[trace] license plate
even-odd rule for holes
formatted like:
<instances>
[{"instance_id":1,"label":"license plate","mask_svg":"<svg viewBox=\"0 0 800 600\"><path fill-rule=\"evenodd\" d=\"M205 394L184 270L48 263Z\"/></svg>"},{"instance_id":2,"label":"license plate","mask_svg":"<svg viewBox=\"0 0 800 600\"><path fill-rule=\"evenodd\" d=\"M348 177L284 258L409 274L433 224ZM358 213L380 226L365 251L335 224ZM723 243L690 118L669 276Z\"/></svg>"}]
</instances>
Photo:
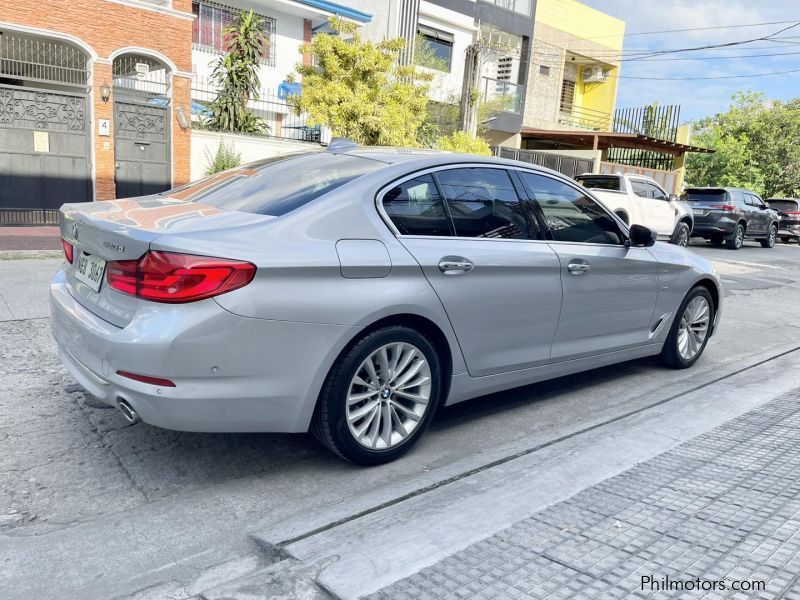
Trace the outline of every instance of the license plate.
<instances>
[{"instance_id":1,"label":"license plate","mask_svg":"<svg viewBox=\"0 0 800 600\"><path fill-rule=\"evenodd\" d=\"M76 262L74 274L75 278L87 285L96 292L99 291L106 265L106 261L95 256L86 254L80 251Z\"/></svg>"}]
</instances>

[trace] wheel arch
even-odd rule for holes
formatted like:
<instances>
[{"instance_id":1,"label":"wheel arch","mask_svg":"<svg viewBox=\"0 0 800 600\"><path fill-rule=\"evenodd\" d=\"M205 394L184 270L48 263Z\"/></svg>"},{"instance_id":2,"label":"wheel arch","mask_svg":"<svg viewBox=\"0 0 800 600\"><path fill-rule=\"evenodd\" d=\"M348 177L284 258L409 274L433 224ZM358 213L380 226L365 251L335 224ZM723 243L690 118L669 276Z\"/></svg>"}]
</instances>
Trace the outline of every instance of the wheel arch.
<instances>
[{"instance_id":1,"label":"wheel arch","mask_svg":"<svg viewBox=\"0 0 800 600\"><path fill-rule=\"evenodd\" d=\"M713 330L716 323L716 316L719 312L721 296L721 291L716 281L706 277L697 281L693 287L698 287L698 286L706 288L711 296L714 307L714 312L715 316L714 323L712 323L712 329L711 333L713 334Z\"/></svg>"}]
</instances>

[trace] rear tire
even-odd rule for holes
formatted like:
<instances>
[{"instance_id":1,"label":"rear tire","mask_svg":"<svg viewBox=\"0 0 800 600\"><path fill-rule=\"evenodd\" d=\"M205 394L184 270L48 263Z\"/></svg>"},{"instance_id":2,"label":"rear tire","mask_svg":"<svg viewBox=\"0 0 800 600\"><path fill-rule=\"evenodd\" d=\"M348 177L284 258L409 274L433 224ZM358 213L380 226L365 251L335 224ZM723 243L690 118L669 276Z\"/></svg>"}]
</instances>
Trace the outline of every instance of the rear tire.
<instances>
[{"instance_id":1,"label":"rear tire","mask_svg":"<svg viewBox=\"0 0 800 600\"><path fill-rule=\"evenodd\" d=\"M769 229L766 237L762 240L760 240L761 246L764 248L772 248L775 246L777 234L777 226L774 224L772 224Z\"/></svg>"},{"instance_id":2,"label":"rear tire","mask_svg":"<svg viewBox=\"0 0 800 600\"><path fill-rule=\"evenodd\" d=\"M688 224L684 222L680 222L677 226L670 241L670 243L684 247L688 246L689 240L690 232Z\"/></svg>"},{"instance_id":3,"label":"rear tire","mask_svg":"<svg viewBox=\"0 0 800 600\"><path fill-rule=\"evenodd\" d=\"M729 249L735 250L739 250L742 246L744 241L745 229L743 224L739 223L736 227L735 231L732 237L724 242Z\"/></svg>"},{"instance_id":4,"label":"rear tire","mask_svg":"<svg viewBox=\"0 0 800 600\"><path fill-rule=\"evenodd\" d=\"M342 458L361 465L377 465L392 461L409 451L422 435L429 424L439 404L442 388L440 360L432 343L418 331L404 326L389 326L369 333L339 357L329 373L320 395L310 430L320 442Z\"/></svg>"},{"instance_id":5,"label":"rear tire","mask_svg":"<svg viewBox=\"0 0 800 600\"><path fill-rule=\"evenodd\" d=\"M703 286L696 286L689 291L680 306L674 319L660 356L661 361L672 368L681 369L691 367L701 356L709 339L714 321L715 311L713 300L709 291ZM702 332L702 340L698 341L697 336ZM702 309L704 305L708 311L704 314ZM685 352L690 348L694 348L694 352ZM703 319L705 323L703 330Z\"/></svg>"}]
</instances>

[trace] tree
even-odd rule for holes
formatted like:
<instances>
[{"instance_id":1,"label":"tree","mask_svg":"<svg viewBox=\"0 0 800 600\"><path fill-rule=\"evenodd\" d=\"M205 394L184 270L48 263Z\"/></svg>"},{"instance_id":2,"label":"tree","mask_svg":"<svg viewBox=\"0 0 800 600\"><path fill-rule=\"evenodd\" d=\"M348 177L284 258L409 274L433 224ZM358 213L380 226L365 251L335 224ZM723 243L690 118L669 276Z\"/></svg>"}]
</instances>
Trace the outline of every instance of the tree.
<instances>
[{"instance_id":1,"label":"tree","mask_svg":"<svg viewBox=\"0 0 800 600\"><path fill-rule=\"evenodd\" d=\"M291 99L297 113L308 113L310 124L327 125L335 136L345 137L363 145L418 146L417 133L425 118L429 75L422 73L412 65L400 66L398 60L406 43L400 38L375 43L362 41L355 24L339 18L332 18L330 22L334 34L318 34L300 49L301 54L312 53L315 60L313 65L298 64L297 70L303 77L303 93Z\"/></svg>"},{"instance_id":2,"label":"tree","mask_svg":"<svg viewBox=\"0 0 800 600\"><path fill-rule=\"evenodd\" d=\"M687 163L687 182L691 185L733 186L751 189L765 197L780 196L795 196L800 194L800 99L793 99L786 102L768 101L762 93L740 92L732 97L732 104L728 111L696 122L693 143L717 150L714 154L690 154Z\"/></svg>"},{"instance_id":3,"label":"tree","mask_svg":"<svg viewBox=\"0 0 800 600\"><path fill-rule=\"evenodd\" d=\"M482 138L473 136L466 132L462 131L456 131L449 135L438 138L436 142L436 148L441 150L474 154L489 156L491 153L490 145Z\"/></svg>"},{"instance_id":4,"label":"tree","mask_svg":"<svg viewBox=\"0 0 800 600\"><path fill-rule=\"evenodd\" d=\"M263 19L251 10L241 12L236 18L232 25L224 30L226 53L216 60L211 78L219 87L216 97L209 105L210 116L206 120L206 125L212 129L250 133L268 133L268 128L265 122L249 110L248 103L259 98L260 81L258 75L258 69L268 41L265 32Z\"/></svg>"}]
</instances>

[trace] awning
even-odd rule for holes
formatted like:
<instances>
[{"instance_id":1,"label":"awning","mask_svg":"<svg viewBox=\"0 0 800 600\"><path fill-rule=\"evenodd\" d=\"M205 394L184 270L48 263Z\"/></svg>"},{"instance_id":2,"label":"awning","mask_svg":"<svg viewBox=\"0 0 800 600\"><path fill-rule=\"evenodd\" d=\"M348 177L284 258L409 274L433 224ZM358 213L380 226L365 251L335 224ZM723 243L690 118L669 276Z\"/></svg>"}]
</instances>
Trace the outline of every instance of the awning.
<instances>
[{"instance_id":1,"label":"awning","mask_svg":"<svg viewBox=\"0 0 800 600\"><path fill-rule=\"evenodd\" d=\"M531 140L545 148L580 150L605 150L611 148L631 148L671 154L675 156L679 156L688 152L705 153L712 153L716 150L679 143L634 133L624 133L596 131L570 130L548 130L523 127L520 132L522 140Z\"/></svg>"}]
</instances>

